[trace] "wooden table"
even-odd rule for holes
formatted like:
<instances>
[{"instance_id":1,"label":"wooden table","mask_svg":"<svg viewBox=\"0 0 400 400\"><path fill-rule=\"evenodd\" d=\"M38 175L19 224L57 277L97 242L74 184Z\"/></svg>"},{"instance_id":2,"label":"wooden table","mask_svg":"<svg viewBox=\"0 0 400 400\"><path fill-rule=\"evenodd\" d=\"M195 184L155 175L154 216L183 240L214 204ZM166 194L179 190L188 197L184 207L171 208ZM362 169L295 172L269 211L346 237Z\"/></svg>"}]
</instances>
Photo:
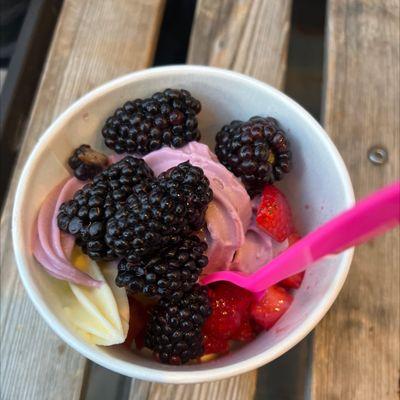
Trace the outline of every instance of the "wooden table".
<instances>
[{"instance_id":1,"label":"wooden table","mask_svg":"<svg viewBox=\"0 0 400 400\"><path fill-rule=\"evenodd\" d=\"M93 88L117 76L152 65L165 5L163 0L65 0L58 21L8 195L1 222L1 400L84 399L88 394L90 363L60 340L36 313L19 280L14 259L10 234L10 218L15 188L22 167L35 143L48 125L75 100ZM384 184L399 178L400 97L399 42L399 0L394 0L328 0L322 122L342 154L351 174L357 198ZM295 398L319 400L393 400L399 398L400 344L400 297L399 233L398 229L357 249L348 280L334 306L314 332L305 393ZM187 62L228 68L245 73L282 89L285 79L292 0L198 0L190 40ZM218 382L193 385L164 385L132 380L128 391L114 398L136 400L152 399L253 399L256 395L257 370L247 374ZM388 161L378 165L371 163L367 157L372 146L384 147L388 152Z\"/></svg>"}]
</instances>

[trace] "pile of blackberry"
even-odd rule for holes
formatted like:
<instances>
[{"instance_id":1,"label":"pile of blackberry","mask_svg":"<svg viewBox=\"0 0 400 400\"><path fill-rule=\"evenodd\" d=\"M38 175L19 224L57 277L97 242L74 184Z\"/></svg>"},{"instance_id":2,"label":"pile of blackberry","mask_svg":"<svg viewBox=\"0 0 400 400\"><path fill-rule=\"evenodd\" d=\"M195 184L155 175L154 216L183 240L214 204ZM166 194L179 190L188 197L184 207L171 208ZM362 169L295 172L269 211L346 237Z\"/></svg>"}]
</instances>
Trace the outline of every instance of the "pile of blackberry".
<instances>
[{"instance_id":1,"label":"pile of blackberry","mask_svg":"<svg viewBox=\"0 0 400 400\"><path fill-rule=\"evenodd\" d=\"M116 284L121 287L127 287L131 292L135 293L139 292L149 296L154 296L158 295L169 300L171 302L178 301L183 297L184 293L189 291L195 285L202 270L208 264L208 260L204 253L207 248L207 244L196 236L193 235L182 239L178 244L165 249L158 255L148 257L141 260L137 263L131 263L126 259L122 259L119 263Z\"/></svg>"},{"instance_id":2,"label":"pile of blackberry","mask_svg":"<svg viewBox=\"0 0 400 400\"><path fill-rule=\"evenodd\" d=\"M197 115L201 109L201 103L185 90L167 89L161 92L154 93L150 98L128 101L122 107L117 109L112 116L108 118L102 130L102 134L106 145L118 153L124 153L145 155L166 145L179 148L191 141L199 141L201 136L198 127Z\"/></svg>"},{"instance_id":3,"label":"pile of blackberry","mask_svg":"<svg viewBox=\"0 0 400 400\"><path fill-rule=\"evenodd\" d=\"M143 195L133 195L128 198L125 206L118 210L112 218L107 222L105 239L107 244L118 256L126 258L130 263L137 263L149 254L154 254L155 249L161 250L167 247L175 245L183 238L202 227L205 223L204 215L209 203L212 199L212 192L209 186L209 181L201 169L188 163L182 163L163 174L152 184L150 190Z\"/></svg>"},{"instance_id":4,"label":"pile of blackberry","mask_svg":"<svg viewBox=\"0 0 400 400\"><path fill-rule=\"evenodd\" d=\"M63 231L75 236L77 245L90 257L95 260L112 260L117 258L115 251L107 245L105 240L106 226L108 219L115 215L117 211L123 207L129 196L137 196L148 191L154 179L154 173L143 160L128 156L122 160L110 166L102 172L94 177L93 181L85 186L74 194L73 199L62 204L57 217L58 227Z\"/></svg>"},{"instance_id":5,"label":"pile of blackberry","mask_svg":"<svg viewBox=\"0 0 400 400\"><path fill-rule=\"evenodd\" d=\"M172 364L182 364L202 356L204 352L203 343L202 327L205 321L211 315L211 308L207 292L207 288L195 285L190 292L185 293L179 302L172 302L168 299L161 299L157 305L152 309L145 333L145 345L154 352L161 362Z\"/></svg>"},{"instance_id":6,"label":"pile of blackberry","mask_svg":"<svg viewBox=\"0 0 400 400\"><path fill-rule=\"evenodd\" d=\"M241 179L251 197L261 193L265 185L281 180L284 174L290 172L291 168L291 157L290 144L285 133L280 126L276 119L269 117L265 118L256 116L246 122L238 121L232 121L229 125L225 125L216 135L216 145L215 152L220 162L235 175Z\"/></svg>"},{"instance_id":7,"label":"pile of blackberry","mask_svg":"<svg viewBox=\"0 0 400 400\"><path fill-rule=\"evenodd\" d=\"M177 243L182 236L190 234L190 230L186 215L185 201L181 200L174 201L169 194L156 184L152 186L149 194L142 196L131 196L127 201L126 206L117 211L113 217L107 222L105 239L108 245L121 257L125 257L131 262L136 263L156 249L161 249Z\"/></svg>"},{"instance_id":8,"label":"pile of blackberry","mask_svg":"<svg viewBox=\"0 0 400 400\"><path fill-rule=\"evenodd\" d=\"M202 169L185 162L173 167L156 178L153 172L142 159L129 156L110 166L106 156L93 150L87 145L82 145L73 152L69 164L78 180L93 180L74 194L73 199L62 204L57 217L58 226L63 231L75 236L76 242L88 256L95 260L119 260L116 284L127 289L130 294L140 293L158 299L158 303L151 309L145 328L144 343L162 363L183 364L204 354L202 328L211 311L208 290L197 283L202 270L209 263L205 253L208 245L194 234L205 226L205 214L213 195L210 184ZM123 153L145 155L166 145L179 148L191 141L200 140L197 117L202 105L187 90L167 89L148 98L128 101L108 118L102 130L105 144L119 154ZM221 163L240 178L251 196L259 194L265 185L281 179L291 168L291 155L289 141L276 120L272 118L253 117L248 122L234 121L223 127L216 137L216 153Z\"/></svg>"}]
</instances>

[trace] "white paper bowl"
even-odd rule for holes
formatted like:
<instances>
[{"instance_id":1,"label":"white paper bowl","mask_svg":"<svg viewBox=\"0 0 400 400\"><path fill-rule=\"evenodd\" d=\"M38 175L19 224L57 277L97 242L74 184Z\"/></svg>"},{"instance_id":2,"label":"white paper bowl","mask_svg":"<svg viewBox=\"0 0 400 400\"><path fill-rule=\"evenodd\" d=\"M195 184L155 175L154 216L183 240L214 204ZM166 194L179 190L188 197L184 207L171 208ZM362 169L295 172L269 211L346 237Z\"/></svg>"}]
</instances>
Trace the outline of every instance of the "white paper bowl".
<instances>
[{"instance_id":1,"label":"white paper bowl","mask_svg":"<svg viewBox=\"0 0 400 400\"><path fill-rule=\"evenodd\" d=\"M247 119L253 115L272 116L278 119L289 135L294 156L294 170L284 180L281 186L287 195L293 209L297 226L303 235L354 203L354 194L347 170L339 153L321 126L299 105L277 90L263 83L240 74L224 70L199 66L171 66L150 69L130 74L112 81L89 93L69 107L47 130L36 145L25 166L17 190L13 214L12 229L15 254L21 279L36 308L53 330L65 341L84 356L109 369L131 377L153 381L175 383L193 383L227 378L259 367L275 359L293 347L310 332L326 313L337 296L346 278L352 257L352 249L323 261L308 269L302 287L296 291L294 301L289 310L270 331L260 334L254 341L240 349L214 361L198 365L172 366L160 364L151 359L130 352L118 346L107 348L88 344L74 333L64 315L57 296L53 291L52 279L45 273L32 256L30 245L30 232L41 203L49 190L66 175L65 163L72 150L82 143L89 143L95 147L104 149L100 132L105 119L121 104L128 99L144 97L168 87L186 88L201 101L203 108L198 119L204 142L212 146L215 133L224 124L234 119Z\"/></svg>"}]
</instances>

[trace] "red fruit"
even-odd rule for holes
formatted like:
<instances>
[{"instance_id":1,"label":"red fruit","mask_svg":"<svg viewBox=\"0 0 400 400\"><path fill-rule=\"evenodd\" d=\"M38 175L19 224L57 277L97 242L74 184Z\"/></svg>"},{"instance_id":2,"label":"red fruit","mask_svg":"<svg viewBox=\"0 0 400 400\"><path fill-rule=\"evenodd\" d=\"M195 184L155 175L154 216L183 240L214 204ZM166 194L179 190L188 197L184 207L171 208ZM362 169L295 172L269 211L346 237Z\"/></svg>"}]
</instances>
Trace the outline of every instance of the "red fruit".
<instances>
[{"instance_id":1,"label":"red fruit","mask_svg":"<svg viewBox=\"0 0 400 400\"><path fill-rule=\"evenodd\" d=\"M212 292L212 298L220 298L224 299L235 306L242 316L247 314L248 309L253 299L252 293L240 287L230 283L226 282L219 282L221 283L214 284L210 286Z\"/></svg>"},{"instance_id":2,"label":"red fruit","mask_svg":"<svg viewBox=\"0 0 400 400\"><path fill-rule=\"evenodd\" d=\"M301 237L297 232L292 232L288 237L288 245L291 246L302 238Z\"/></svg>"},{"instance_id":3,"label":"red fruit","mask_svg":"<svg viewBox=\"0 0 400 400\"><path fill-rule=\"evenodd\" d=\"M251 293L243 289L231 284L223 282L210 286L209 294L212 311L211 315L206 321L203 328L204 333L223 339L230 339L240 327L243 320L247 318L252 297Z\"/></svg>"},{"instance_id":4,"label":"red fruit","mask_svg":"<svg viewBox=\"0 0 400 400\"><path fill-rule=\"evenodd\" d=\"M258 210L256 218L257 223L272 237L279 242L283 242L294 230L291 211L287 201L283 193L273 185L267 185L263 192L261 201Z\"/></svg>"},{"instance_id":5,"label":"red fruit","mask_svg":"<svg viewBox=\"0 0 400 400\"><path fill-rule=\"evenodd\" d=\"M279 283L281 285L286 288L292 288L296 289L300 287L304 277L305 273L304 271L289 277L285 279ZM289 247L295 243L301 239L301 238L302 237L295 232L288 236Z\"/></svg>"},{"instance_id":6,"label":"red fruit","mask_svg":"<svg viewBox=\"0 0 400 400\"><path fill-rule=\"evenodd\" d=\"M130 296L128 297L130 309L130 318L128 334L124 344L131 348L133 340L135 340L136 348L141 349L144 345L144 332L148 317L148 307L144 305L133 297Z\"/></svg>"},{"instance_id":7,"label":"red fruit","mask_svg":"<svg viewBox=\"0 0 400 400\"><path fill-rule=\"evenodd\" d=\"M248 342L252 340L253 340L256 335L254 328L249 319L245 319L240 326L238 331L233 335L232 339L244 342Z\"/></svg>"},{"instance_id":8,"label":"red fruit","mask_svg":"<svg viewBox=\"0 0 400 400\"><path fill-rule=\"evenodd\" d=\"M293 298L284 288L277 286L269 287L261 300L252 304L251 309L251 315L257 323L266 329L271 328L276 322L287 310L292 302Z\"/></svg>"},{"instance_id":9,"label":"red fruit","mask_svg":"<svg viewBox=\"0 0 400 400\"><path fill-rule=\"evenodd\" d=\"M235 332L239 329L241 323L241 319L240 314L235 307L228 304L223 300L219 300L212 304L213 311L211 316L206 320L204 327L204 331L208 334L212 334L223 339L230 339Z\"/></svg>"},{"instance_id":10,"label":"red fruit","mask_svg":"<svg viewBox=\"0 0 400 400\"><path fill-rule=\"evenodd\" d=\"M228 340L214 337L215 336L204 334L203 340L204 348L204 354L212 354L216 353L218 354L227 353L229 350L229 345Z\"/></svg>"},{"instance_id":11,"label":"red fruit","mask_svg":"<svg viewBox=\"0 0 400 400\"><path fill-rule=\"evenodd\" d=\"M304 277L305 272L303 271L299 273L298 273L287 278L278 283L286 288L292 288L297 289L300 287Z\"/></svg>"}]
</instances>

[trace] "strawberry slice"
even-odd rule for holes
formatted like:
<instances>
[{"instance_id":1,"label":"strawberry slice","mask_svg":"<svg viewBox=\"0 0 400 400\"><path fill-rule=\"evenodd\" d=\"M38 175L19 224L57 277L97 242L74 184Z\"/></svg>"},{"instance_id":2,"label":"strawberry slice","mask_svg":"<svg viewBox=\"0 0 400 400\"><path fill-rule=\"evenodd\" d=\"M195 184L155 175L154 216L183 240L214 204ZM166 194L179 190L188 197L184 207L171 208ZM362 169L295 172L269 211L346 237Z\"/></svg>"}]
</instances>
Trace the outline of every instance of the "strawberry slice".
<instances>
[{"instance_id":1,"label":"strawberry slice","mask_svg":"<svg viewBox=\"0 0 400 400\"><path fill-rule=\"evenodd\" d=\"M256 218L258 225L262 228L273 238L278 242L282 242L288 238L294 231L291 211L288 203L283 193L273 185L267 185L264 189Z\"/></svg>"},{"instance_id":2,"label":"strawberry slice","mask_svg":"<svg viewBox=\"0 0 400 400\"><path fill-rule=\"evenodd\" d=\"M286 288L292 288L297 289L300 287L304 277L305 273L304 271L289 277L278 283L282 286ZM301 239L301 236L295 232L288 236L289 247Z\"/></svg>"},{"instance_id":3,"label":"strawberry slice","mask_svg":"<svg viewBox=\"0 0 400 400\"><path fill-rule=\"evenodd\" d=\"M222 298L231 304L233 304L237 310L238 310L242 317L248 315L248 309L253 299L252 293L247 290L233 284L226 282L221 282L210 286L213 292L213 296L216 298Z\"/></svg>"},{"instance_id":4,"label":"strawberry slice","mask_svg":"<svg viewBox=\"0 0 400 400\"><path fill-rule=\"evenodd\" d=\"M249 318L246 318L242 323L238 331L235 332L235 333L232 337L233 340L237 340L243 342L249 342L255 338L256 334L256 333L252 324Z\"/></svg>"},{"instance_id":5,"label":"strawberry slice","mask_svg":"<svg viewBox=\"0 0 400 400\"><path fill-rule=\"evenodd\" d=\"M229 344L228 340L220 338L217 338L211 335L205 334L203 336L204 354L220 354L227 353L229 350Z\"/></svg>"},{"instance_id":6,"label":"strawberry slice","mask_svg":"<svg viewBox=\"0 0 400 400\"><path fill-rule=\"evenodd\" d=\"M296 274L289 277L285 279L278 283L282 286L289 289L294 288L292 289L297 289L300 287L304 277L305 273L304 271L301 272Z\"/></svg>"},{"instance_id":7,"label":"strawberry slice","mask_svg":"<svg viewBox=\"0 0 400 400\"><path fill-rule=\"evenodd\" d=\"M262 299L253 303L250 309L251 315L254 320L265 329L270 329L287 310L293 301L293 297L283 288L278 286L269 287Z\"/></svg>"},{"instance_id":8,"label":"strawberry slice","mask_svg":"<svg viewBox=\"0 0 400 400\"><path fill-rule=\"evenodd\" d=\"M288 238L288 243L289 247L296 243L297 242L301 239L301 237L298 233L294 231L294 232L289 235Z\"/></svg>"},{"instance_id":9,"label":"strawberry slice","mask_svg":"<svg viewBox=\"0 0 400 400\"><path fill-rule=\"evenodd\" d=\"M252 299L251 293L237 286L223 282L209 286L209 295L211 304L212 312L210 316L206 321L203 328L203 333L219 338L228 340L232 338L236 331L238 331L244 319L248 317L249 309Z\"/></svg>"}]
</instances>

